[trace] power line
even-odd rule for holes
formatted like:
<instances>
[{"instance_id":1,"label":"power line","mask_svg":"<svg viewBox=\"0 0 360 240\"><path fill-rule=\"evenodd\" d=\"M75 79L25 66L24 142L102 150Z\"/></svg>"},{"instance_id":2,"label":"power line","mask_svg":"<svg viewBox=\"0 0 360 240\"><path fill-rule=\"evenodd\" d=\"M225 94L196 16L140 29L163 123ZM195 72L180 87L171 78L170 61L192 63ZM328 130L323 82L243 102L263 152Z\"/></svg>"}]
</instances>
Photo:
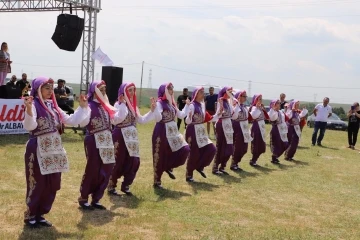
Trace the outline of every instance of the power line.
<instances>
[{"instance_id":1,"label":"power line","mask_svg":"<svg viewBox=\"0 0 360 240\"><path fill-rule=\"evenodd\" d=\"M225 8L237 9L248 8L259 8L282 7L286 7L307 6L311 6L327 4L337 4L356 3L360 1L356 0L328 0L320 1L322 0L318 0L316 1L299 2L291 3L267 3L239 5L201 5L185 6L187 5L179 6L143 6L120 6L116 8L118 8L139 9L150 9L152 10L157 9L161 10L174 9L197 9L201 10Z\"/></svg>"},{"instance_id":2,"label":"power line","mask_svg":"<svg viewBox=\"0 0 360 240\"><path fill-rule=\"evenodd\" d=\"M294 87L305 88L334 89L353 90L360 90L360 88L340 87L331 87L321 86L301 85L297 85L278 83L272 83L255 81L251 81L251 83L254 83L268 85L279 86ZM192 72L173 68L154 64L146 62L146 64L153 66L170 70L180 72L201 76L213 78L228 80L239 82L248 82L249 80L234 79L234 78L223 77L210 75L199 73Z\"/></svg>"},{"instance_id":3,"label":"power line","mask_svg":"<svg viewBox=\"0 0 360 240\"><path fill-rule=\"evenodd\" d=\"M41 67L58 68L78 68L82 66L80 65L77 66L73 65L66 65L68 66L64 65L63 66L59 65L40 65L30 64L20 63L16 62L16 65L31 66ZM125 64L113 65L115 66L122 67L120 66L131 65L139 65L143 63L127 63L129 64Z\"/></svg>"}]
</instances>

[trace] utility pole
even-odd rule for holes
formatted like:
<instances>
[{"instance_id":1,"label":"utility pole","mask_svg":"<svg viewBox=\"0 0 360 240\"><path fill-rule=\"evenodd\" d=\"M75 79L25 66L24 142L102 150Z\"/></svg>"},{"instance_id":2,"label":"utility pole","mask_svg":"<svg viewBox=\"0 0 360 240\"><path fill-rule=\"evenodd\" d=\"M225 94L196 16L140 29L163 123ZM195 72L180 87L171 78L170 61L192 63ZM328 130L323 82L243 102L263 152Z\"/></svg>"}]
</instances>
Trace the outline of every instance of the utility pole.
<instances>
[{"instance_id":1,"label":"utility pole","mask_svg":"<svg viewBox=\"0 0 360 240\"><path fill-rule=\"evenodd\" d=\"M143 60L142 65L141 77L140 90L140 96L139 105L141 108L142 96L142 89L143 75L144 66L144 62Z\"/></svg>"}]
</instances>

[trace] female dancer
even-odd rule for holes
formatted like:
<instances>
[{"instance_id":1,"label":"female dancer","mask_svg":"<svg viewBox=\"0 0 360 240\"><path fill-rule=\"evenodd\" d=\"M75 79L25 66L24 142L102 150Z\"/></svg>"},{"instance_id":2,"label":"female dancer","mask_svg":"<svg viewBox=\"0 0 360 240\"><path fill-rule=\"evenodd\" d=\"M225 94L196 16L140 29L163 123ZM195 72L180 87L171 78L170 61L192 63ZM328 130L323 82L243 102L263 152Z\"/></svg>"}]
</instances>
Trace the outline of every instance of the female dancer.
<instances>
[{"instance_id":1,"label":"female dancer","mask_svg":"<svg viewBox=\"0 0 360 240\"><path fill-rule=\"evenodd\" d=\"M300 102L297 100L293 100L289 105L286 114L289 119L287 123L288 125L288 135L289 145L285 152L285 160L290 161L292 161L297 149L301 135L301 130L299 125L300 123L300 119L304 117L308 112L307 108L303 108L301 112L299 114L299 106Z\"/></svg>"},{"instance_id":2,"label":"female dancer","mask_svg":"<svg viewBox=\"0 0 360 240\"><path fill-rule=\"evenodd\" d=\"M217 175L228 174L225 170L226 164L233 152L233 135L234 131L233 131L231 119L233 112L232 100L233 98L232 91L232 87L225 87L221 89L218 95L218 101L217 112L221 110L219 119L216 123L216 138L217 142L216 143L217 151L215 156L215 160L213 166L212 172Z\"/></svg>"},{"instance_id":3,"label":"female dancer","mask_svg":"<svg viewBox=\"0 0 360 240\"><path fill-rule=\"evenodd\" d=\"M26 198L27 209L24 215L24 221L27 226L34 228L41 226L52 227L51 223L45 219L43 215L49 212L55 199L56 193L60 189L61 177L61 173L69 171L69 165L65 150L62 145L60 136L63 131L63 124L75 126L90 116L90 110L85 96L80 96L80 107L70 116L65 113L58 107L53 90L54 80L44 77L39 77L32 81L32 87L31 96L25 97L24 101L26 109L24 124L24 128L29 131L29 139L26 145L25 160L25 165L27 189Z\"/></svg>"},{"instance_id":4,"label":"female dancer","mask_svg":"<svg viewBox=\"0 0 360 240\"><path fill-rule=\"evenodd\" d=\"M286 123L288 120L287 116L281 111L280 110L280 100L273 100L270 104L270 109L268 114L269 116L269 120L270 120L272 124L272 128L270 134L270 145L272 154L272 158L271 162L275 164L279 164L281 162L277 159L284 153L288 146L288 140L287 136L288 130Z\"/></svg>"},{"instance_id":5,"label":"female dancer","mask_svg":"<svg viewBox=\"0 0 360 240\"><path fill-rule=\"evenodd\" d=\"M115 158L116 162L112 172L108 186L108 192L113 195L118 195L116 189L118 180L121 176L125 176L121 186L121 191L131 196L130 186L133 182L140 165L139 144L138 133L136 127L136 123L145 124L153 119L153 113L156 107L156 102L152 97L151 102L151 110L142 117L137 106L136 88L134 83L123 83L120 87L118 93L118 100L114 106L118 111L119 115L114 118L114 123L115 127L112 134L115 150Z\"/></svg>"},{"instance_id":6,"label":"female dancer","mask_svg":"<svg viewBox=\"0 0 360 240\"><path fill-rule=\"evenodd\" d=\"M154 187L162 189L161 181L161 177L164 171L168 174L170 178L175 179L172 169L180 166L184 164L189 154L190 149L183 136L179 132L175 121L175 117L184 119L188 110L188 105L190 104L190 100L186 100L186 105L182 112L176 106L173 94L173 87L172 83L161 84L158 90L158 100L156 104L156 110L154 111L156 123L153 133L152 138L153 161L154 169Z\"/></svg>"},{"instance_id":7,"label":"female dancer","mask_svg":"<svg viewBox=\"0 0 360 240\"><path fill-rule=\"evenodd\" d=\"M115 163L114 148L111 131L112 130L111 123L117 110L109 104L106 92L106 85L104 81L93 81L90 86L88 92L89 106L91 110L91 114L90 119L81 123L81 126L86 126L86 136L84 140L84 145L87 162L80 188L80 196L78 200L80 207L85 210L94 210L94 208L102 210L107 209L99 203L108 184L112 169ZM91 206L88 202L88 198L91 193L92 199Z\"/></svg>"},{"instance_id":8,"label":"female dancer","mask_svg":"<svg viewBox=\"0 0 360 240\"><path fill-rule=\"evenodd\" d=\"M246 91L240 91L235 94L235 106L234 113L232 117L232 121L234 133L234 149L232 157L232 161L230 169L234 171L243 171L238 165L243 157L248 151L248 143L252 141L252 138L250 134L249 126L248 122L249 116L249 112L244 104L247 100L247 96Z\"/></svg>"},{"instance_id":9,"label":"female dancer","mask_svg":"<svg viewBox=\"0 0 360 240\"><path fill-rule=\"evenodd\" d=\"M254 95L252 101L252 105L249 110L251 116L253 120L253 122L251 130L251 136L253 139L251 146L251 151L253 156L250 162L250 165L254 167L258 166L257 163L256 163L261 154L265 153L266 149L266 138L265 119L269 119L268 115L262 103L262 95L260 94L256 94L258 95Z\"/></svg>"},{"instance_id":10,"label":"female dancer","mask_svg":"<svg viewBox=\"0 0 360 240\"><path fill-rule=\"evenodd\" d=\"M189 111L186 120L186 124L188 124L186 130L186 140L190 147L190 152L187 164L186 181L190 182L194 182L193 175L194 170L198 171L202 177L206 178L204 171L203 173L205 167L209 166L214 157L216 152L216 148L209 138L205 128L204 123L217 120L222 111L223 110L218 111L218 115L211 116L205 109L204 97L205 97L204 91L204 87L198 87L193 91L191 104L189 106Z\"/></svg>"}]
</instances>

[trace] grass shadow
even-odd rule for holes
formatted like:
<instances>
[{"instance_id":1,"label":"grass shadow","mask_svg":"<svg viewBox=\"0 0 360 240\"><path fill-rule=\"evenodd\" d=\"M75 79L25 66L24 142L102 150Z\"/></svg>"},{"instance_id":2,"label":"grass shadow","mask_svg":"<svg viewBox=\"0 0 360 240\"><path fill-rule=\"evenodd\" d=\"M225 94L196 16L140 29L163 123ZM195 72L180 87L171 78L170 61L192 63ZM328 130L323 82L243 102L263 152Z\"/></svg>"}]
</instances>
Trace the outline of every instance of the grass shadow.
<instances>
[{"instance_id":1,"label":"grass shadow","mask_svg":"<svg viewBox=\"0 0 360 240\"><path fill-rule=\"evenodd\" d=\"M166 200L167 199L172 199L176 200L181 198L183 197L187 197L191 196L191 194L178 191L175 191L164 188L165 189L154 189L154 193L158 196L157 202Z\"/></svg>"},{"instance_id":2,"label":"grass shadow","mask_svg":"<svg viewBox=\"0 0 360 240\"><path fill-rule=\"evenodd\" d=\"M29 138L29 134L22 134L20 135L0 135L0 147L10 145L25 145Z\"/></svg>"},{"instance_id":3,"label":"grass shadow","mask_svg":"<svg viewBox=\"0 0 360 240\"><path fill-rule=\"evenodd\" d=\"M138 207L144 200L134 195L132 196L128 196L124 194L122 195L117 196L111 195L109 195L110 202L114 204L114 205L110 207L111 212L112 211L116 209L121 207L125 208L134 209Z\"/></svg>"},{"instance_id":4,"label":"grass shadow","mask_svg":"<svg viewBox=\"0 0 360 240\"><path fill-rule=\"evenodd\" d=\"M285 165L281 163L276 165L279 169L283 170L286 170L294 167L294 165Z\"/></svg>"},{"instance_id":5,"label":"grass shadow","mask_svg":"<svg viewBox=\"0 0 360 240\"><path fill-rule=\"evenodd\" d=\"M214 188L220 188L218 187L220 186L216 185L210 183L204 182L192 182L194 183L189 183L189 184L192 188L194 193L197 194L199 190L200 191L213 191Z\"/></svg>"},{"instance_id":6,"label":"grass shadow","mask_svg":"<svg viewBox=\"0 0 360 240\"><path fill-rule=\"evenodd\" d=\"M53 240L60 239L83 239L84 235L83 233L74 233L58 232L56 228L55 227L47 228L31 229L25 226L24 226L23 230L18 239L18 240L39 239Z\"/></svg>"},{"instance_id":7,"label":"grass shadow","mask_svg":"<svg viewBox=\"0 0 360 240\"><path fill-rule=\"evenodd\" d=\"M115 213L109 210L101 210L87 211L83 211L80 209L78 210L82 212L82 217L80 221L77 225L78 229L82 231L86 230L88 227L88 225L97 226L102 226L110 222L114 221L114 217L119 216L125 218L129 217L128 216L128 215L117 213Z\"/></svg>"},{"instance_id":8,"label":"grass shadow","mask_svg":"<svg viewBox=\"0 0 360 240\"><path fill-rule=\"evenodd\" d=\"M262 172L263 173L268 174L274 171L278 171L275 169L269 168L258 165L255 167L253 168L255 169Z\"/></svg>"},{"instance_id":9,"label":"grass shadow","mask_svg":"<svg viewBox=\"0 0 360 240\"><path fill-rule=\"evenodd\" d=\"M329 147L325 146L321 145L323 146L317 146L317 147L325 149L335 150L339 150L339 148Z\"/></svg>"},{"instance_id":10,"label":"grass shadow","mask_svg":"<svg viewBox=\"0 0 360 240\"><path fill-rule=\"evenodd\" d=\"M298 165L304 165L308 166L309 164L310 163L298 160L292 160L292 162Z\"/></svg>"},{"instance_id":11,"label":"grass shadow","mask_svg":"<svg viewBox=\"0 0 360 240\"><path fill-rule=\"evenodd\" d=\"M243 170L241 171L240 171L235 172L241 176L241 178L255 177L259 175L259 173L252 172L248 172Z\"/></svg>"},{"instance_id":12,"label":"grass shadow","mask_svg":"<svg viewBox=\"0 0 360 240\"><path fill-rule=\"evenodd\" d=\"M300 146L296 147L299 149L310 149L310 147Z\"/></svg>"},{"instance_id":13,"label":"grass shadow","mask_svg":"<svg viewBox=\"0 0 360 240\"><path fill-rule=\"evenodd\" d=\"M224 182L229 184L232 183L241 183L241 178L238 178L228 174L229 175L225 175L225 174L220 177L222 178Z\"/></svg>"}]
</instances>

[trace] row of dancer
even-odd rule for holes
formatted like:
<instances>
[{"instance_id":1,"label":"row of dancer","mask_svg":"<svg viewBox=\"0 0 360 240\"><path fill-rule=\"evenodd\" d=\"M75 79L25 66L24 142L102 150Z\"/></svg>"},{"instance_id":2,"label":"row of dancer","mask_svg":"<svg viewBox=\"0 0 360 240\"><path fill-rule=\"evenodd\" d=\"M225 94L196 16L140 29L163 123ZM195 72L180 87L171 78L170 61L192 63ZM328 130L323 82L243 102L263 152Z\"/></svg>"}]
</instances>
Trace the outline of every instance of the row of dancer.
<instances>
[{"instance_id":1,"label":"row of dancer","mask_svg":"<svg viewBox=\"0 0 360 240\"><path fill-rule=\"evenodd\" d=\"M186 181L194 182L193 173L196 169L205 178L204 168L209 166L215 156L213 174L224 174L227 160L233 155L232 169L237 171L239 162L247 150L247 145L251 140L253 157L251 165L256 167L256 161L265 148L264 125L262 121L267 115L261 104L261 95L254 96L250 114L243 105L246 95L246 91L237 93L233 100L232 89L224 87L219 94L217 113L212 116L205 111L204 100L204 88L198 88L193 92L192 101L187 100L185 108L181 111L177 109L173 94L173 85L169 83L161 85L158 91L158 100L151 99L151 110L142 117L136 104L136 89L134 83L123 83L118 92L118 101L114 106L110 106L106 93L106 85L104 81L94 81L90 86L87 97L81 95L79 107L73 115L67 115L57 106L53 88L54 80L44 77L40 77L32 81L31 96L24 99L26 109L24 126L29 132L29 140L26 145L25 164L27 189L26 198L25 224L30 227L53 226L44 217L50 210L60 186L62 172L69 172L69 163L61 141L64 124L74 126L86 126L84 145L87 162L80 187L79 205L85 210L106 209L99 203L107 188L108 194L117 195L117 182L119 178L124 177L120 190L131 196L130 186L134 180L140 165L139 140L136 124L146 123L152 120L157 121L152 136L152 144L155 188L162 188L161 179L163 173L167 173L171 179L176 179L172 170L186 163ZM203 123L210 121L216 122L217 146L215 147L208 137ZM175 118L186 118L188 126L184 137L179 133ZM272 111L279 113L277 119L272 112L274 126L287 121L277 109L278 103L274 102ZM253 118L253 126L250 133L247 122ZM294 103L292 108L296 110L298 103ZM88 203L90 194L92 203Z\"/></svg>"}]
</instances>

